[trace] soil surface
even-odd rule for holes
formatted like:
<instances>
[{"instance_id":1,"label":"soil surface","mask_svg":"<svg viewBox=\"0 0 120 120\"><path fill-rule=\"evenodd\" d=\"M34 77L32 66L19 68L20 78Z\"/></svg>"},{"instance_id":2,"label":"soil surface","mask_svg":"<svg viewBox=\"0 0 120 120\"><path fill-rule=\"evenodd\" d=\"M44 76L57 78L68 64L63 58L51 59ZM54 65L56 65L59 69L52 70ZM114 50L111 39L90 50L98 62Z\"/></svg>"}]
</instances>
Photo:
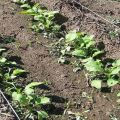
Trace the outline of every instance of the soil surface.
<instances>
[{"instance_id":1,"label":"soil surface","mask_svg":"<svg viewBox=\"0 0 120 120\"><path fill-rule=\"evenodd\" d=\"M120 7L120 2L119 2L116 0L88 0L90 1L86 0L80 0L81 3L89 8L100 15L107 19L111 21L111 22L115 20L120 20L120 8L119 5Z\"/></svg>"},{"instance_id":2,"label":"soil surface","mask_svg":"<svg viewBox=\"0 0 120 120\"><path fill-rule=\"evenodd\" d=\"M9 108L9 107L6 103L2 96L0 94L0 120L13 120L14 119L14 115L12 114L10 109Z\"/></svg>"},{"instance_id":3,"label":"soil surface","mask_svg":"<svg viewBox=\"0 0 120 120\"><path fill-rule=\"evenodd\" d=\"M73 73L73 67L69 65L61 65L57 63L57 58L51 55L48 46L55 40L45 39L42 35L36 34L29 29L30 17L17 13L22 10L16 5L8 0L0 0L0 34L3 36L14 37L15 41L5 46L9 49L6 54L12 59L17 61L28 73L26 77L23 82L26 83L30 81L48 81L49 85L48 84L49 89L44 90L46 95L50 97L52 101L52 105L48 107L49 114L50 116L49 120L72 120L65 111L69 111L82 114L84 116L89 120L113 120L109 117L113 115L120 120L120 110L118 105L116 101L117 99L116 95L119 90L120 92L120 86L118 85L113 88L112 93L109 91L104 89L102 92L100 92L88 86L88 82L83 72ZM104 44L104 48L106 52L106 58L110 57L111 58L120 58L120 36L110 39L109 31L117 29L115 27L104 21L87 10L84 9L72 2L68 0L35 0L33 1L38 2L46 7L51 10L59 10L62 15L69 19L63 24L66 26L67 30L71 30L76 29L82 31L95 35L95 40ZM91 4L88 4L87 0L81 0L81 4L82 3L90 8L95 11L99 13L100 9L103 9L102 15L107 18L106 15L106 11L113 11L115 16L119 17L120 13L119 14L120 8L120 2L115 2L103 1L90 0ZM114 3L114 11L112 7L106 7L112 2ZM0 116L4 120L4 117Z\"/></svg>"}]
</instances>

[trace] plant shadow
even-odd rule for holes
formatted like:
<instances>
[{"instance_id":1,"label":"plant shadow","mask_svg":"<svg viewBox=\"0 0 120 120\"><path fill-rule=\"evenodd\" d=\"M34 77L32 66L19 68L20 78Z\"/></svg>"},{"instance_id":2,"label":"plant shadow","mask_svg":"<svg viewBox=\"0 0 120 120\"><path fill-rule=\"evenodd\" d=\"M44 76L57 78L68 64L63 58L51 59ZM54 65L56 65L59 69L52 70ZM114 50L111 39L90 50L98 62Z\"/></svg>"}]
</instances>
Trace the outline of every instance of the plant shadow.
<instances>
[{"instance_id":1,"label":"plant shadow","mask_svg":"<svg viewBox=\"0 0 120 120\"><path fill-rule=\"evenodd\" d=\"M53 20L55 20L57 24L61 25L69 20L68 19L68 18L58 13L58 14L55 15L55 19Z\"/></svg>"},{"instance_id":2,"label":"plant shadow","mask_svg":"<svg viewBox=\"0 0 120 120\"><path fill-rule=\"evenodd\" d=\"M106 58L103 60L103 64L108 66L112 66L111 65L114 61L115 60L110 58Z\"/></svg>"},{"instance_id":3,"label":"plant shadow","mask_svg":"<svg viewBox=\"0 0 120 120\"><path fill-rule=\"evenodd\" d=\"M15 56L10 56L9 59L11 61L13 61L20 65L24 65L25 64L21 61L21 57Z\"/></svg>"},{"instance_id":4,"label":"plant shadow","mask_svg":"<svg viewBox=\"0 0 120 120\"><path fill-rule=\"evenodd\" d=\"M103 42L99 42L97 46L98 49L100 50L104 50L105 48L105 46Z\"/></svg>"},{"instance_id":5,"label":"plant shadow","mask_svg":"<svg viewBox=\"0 0 120 120\"><path fill-rule=\"evenodd\" d=\"M14 42L15 42L15 40L13 36L6 36L2 35L4 36L0 36L0 43L3 44L8 44Z\"/></svg>"},{"instance_id":6,"label":"plant shadow","mask_svg":"<svg viewBox=\"0 0 120 120\"><path fill-rule=\"evenodd\" d=\"M64 112L64 108L62 107L57 107L57 106L53 104L51 104L43 106L43 109L45 109L49 115L62 115Z\"/></svg>"},{"instance_id":7,"label":"plant shadow","mask_svg":"<svg viewBox=\"0 0 120 120\"><path fill-rule=\"evenodd\" d=\"M65 108L64 107L65 102L66 104L66 99L63 98L55 95L51 95L46 97L49 97L51 99L51 103L53 104L46 105L43 107L47 110L48 114L53 115L62 115L64 112ZM46 108L47 108L48 109L46 109Z\"/></svg>"},{"instance_id":8,"label":"plant shadow","mask_svg":"<svg viewBox=\"0 0 120 120\"><path fill-rule=\"evenodd\" d=\"M106 87L102 87L101 90L102 93L111 93L111 88Z\"/></svg>"},{"instance_id":9,"label":"plant shadow","mask_svg":"<svg viewBox=\"0 0 120 120\"><path fill-rule=\"evenodd\" d=\"M7 59L10 61L16 62L18 64L14 66L18 66L16 67L24 70L24 68L20 65L24 65L25 64L21 61L21 57L17 56L11 56ZM27 78L27 75L30 73L28 72L23 73L25 74L20 75L20 77L25 78Z\"/></svg>"},{"instance_id":10,"label":"plant shadow","mask_svg":"<svg viewBox=\"0 0 120 120\"><path fill-rule=\"evenodd\" d=\"M44 85L40 85L39 88L42 89L47 90L51 90L48 86L43 84Z\"/></svg>"},{"instance_id":11,"label":"plant shadow","mask_svg":"<svg viewBox=\"0 0 120 120\"><path fill-rule=\"evenodd\" d=\"M51 96L47 96L51 99L52 102L59 103L65 103L66 101L67 100L63 98L55 95L49 95Z\"/></svg>"}]
</instances>

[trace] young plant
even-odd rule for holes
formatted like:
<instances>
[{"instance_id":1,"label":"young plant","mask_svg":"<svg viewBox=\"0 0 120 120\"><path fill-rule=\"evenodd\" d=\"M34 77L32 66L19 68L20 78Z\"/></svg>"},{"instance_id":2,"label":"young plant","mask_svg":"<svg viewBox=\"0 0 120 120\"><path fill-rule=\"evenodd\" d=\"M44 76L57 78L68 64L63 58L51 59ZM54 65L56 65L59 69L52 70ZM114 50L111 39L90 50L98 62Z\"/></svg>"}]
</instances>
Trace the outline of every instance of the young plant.
<instances>
[{"instance_id":1,"label":"young plant","mask_svg":"<svg viewBox=\"0 0 120 120\"><path fill-rule=\"evenodd\" d=\"M71 57L75 59L75 60L76 61L71 63L76 63L77 60L78 62L77 67L73 70L75 71L79 70L79 69L84 67L88 71L91 82L91 86L95 87L99 89L101 89L102 85L102 83L107 83L107 86L110 87L114 86L115 85L120 82L119 80L120 64L120 60L117 60L110 65L112 66L104 65L101 60L97 59L98 55L102 54L105 51L101 51L98 49L96 47L95 41L93 40L93 36L86 35L85 33L78 32L77 33L76 30L69 32L62 41L60 45L61 45L60 50L60 55L59 62L61 63L65 63L66 59L67 56Z\"/></svg>"},{"instance_id":2,"label":"young plant","mask_svg":"<svg viewBox=\"0 0 120 120\"><path fill-rule=\"evenodd\" d=\"M94 42L93 37L91 34L91 36L84 34L86 33L75 32L77 31L72 31L68 33L65 38L65 49L61 51L62 55L69 55L77 57L81 59L83 59L87 58L91 56L91 57L95 57L100 54L104 52L103 51L99 51L95 46L95 40Z\"/></svg>"},{"instance_id":3,"label":"young plant","mask_svg":"<svg viewBox=\"0 0 120 120\"><path fill-rule=\"evenodd\" d=\"M19 76L24 73L25 73L25 70L24 70L20 68L19 69L16 62L12 62L1 56L0 59L0 70L1 76L4 81L13 81L13 79L17 78Z\"/></svg>"},{"instance_id":4,"label":"young plant","mask_svg":"<svg viewBox=\"0 0 120 120\"><path fill-rule=\"evenodd\" d=\"M0 72L1 84L4 88L5 92L9 95L11 94L11 90L16 88L16 85L17 81L15 79L21 75L25 73L25 70L22 69L18 67L17 63L16 62L12 62L7 59L1 55L0 58ZM0 52L4 51L6 49L0 49Z\"/></svg>"},{"instance_id":5,"label":"young plant","mask_svg":"<svg viewBox=\"0 0 120 120\"><path fill-rule=\"evenodd\" d=\"M93 58L89 58L85 60L84 61L84 65L86 69L90 74L91 78L91 86L92 86L98 89L101 89L102 85L102 82L107 83L107 86L110 87L111 87L119 83L120 83L120 79L119 75L120 71L120 60L118 60L114 61L109 67L108 65L104 66L100 60L94 60Z\"/></svg>"},{"instance_id":6,"label":"young plant","mask_svg":"<svg viewBox=\"0 0 120 120\"><path fill-rule=\"evenodd\" d=\"M42 96L38 96L36 92L35 91L35 87L41 85L45 83L41 82L33 82L27 85L24 89L19 85L18 85L16 80L15 79L26 71L20 68L19 68L16 62L12 62L7 59L6 58L2 56L2 51L6 50L2 48L0 50L1 55L0 58L0 72L1 84L4 88L4 91L7 95L12 96L13 100L14 107L19 109L17 109L19 114L20 112L22 116L20 117L24 119L24 120L29 119L36 120L43 120L43 119L48 117L48 115L42 108L43 105L50 103L50 99L46 97Z\"/></svg>"},{"instance_id":7,"label":"young plant","mask_svg":"<svg viewBox=\"0 0 120 120\"><path fill-rule=\"evenodd\" d=\"M23 11L19 13L24 14L25 14L33 16L33 21L32 26L31 28L36 32L40 32L44 34L44 36L51 36L58 35L60 31L61 27L61 25L60 27L57 23L56 25L55 19L55 15L59 13L58 11L50 11L45 8L41 7L38 3L32 6L26 1L20 6L26 10Z\"/></svg>"},{"instance_id":8,"label":"young plant","mask_svg":"<svg viewBox=\"0 0 120 120\"><path fill-rule=\"evenodd\" d=\"M61 57L68 56L75 58L81 62L83 62L81 61L87 58L92 57L93 57L93 58L97 56L102 53L104 52L99 50L95 47L95 41L93 40L93 36L91 35L92 36L86 35L87 34L81 32L77 32L76 30L73 31L71 31L65 36L64 43L62 43L60 53L61 53Z\"/></svg>"},{"instance_id":9,"label":"young plant","mask_svg":"<svg viewBox=\"0 0 120 120\"><path fill-rule=\"evenodd\" d=\"M24 120L28 119L37 120L35 119L39 120L43 120L43 119L48 117L48 115L43 109L42 111L42 106L50 103L50 99L47 97L42 96L38 96L35 92L35 89L33 89L37 86L44 84L45 83L39 82L33 82L29 84L23 89L19 88L21 89L15 89L17 90L13 92L12 95L13 100L15 105L18 106L15 108L17 109L17 107L20 109L21 113L22 111L24 112L22 113L21 114L25 117L23 118Z\"/></svg>"}]
</instances>

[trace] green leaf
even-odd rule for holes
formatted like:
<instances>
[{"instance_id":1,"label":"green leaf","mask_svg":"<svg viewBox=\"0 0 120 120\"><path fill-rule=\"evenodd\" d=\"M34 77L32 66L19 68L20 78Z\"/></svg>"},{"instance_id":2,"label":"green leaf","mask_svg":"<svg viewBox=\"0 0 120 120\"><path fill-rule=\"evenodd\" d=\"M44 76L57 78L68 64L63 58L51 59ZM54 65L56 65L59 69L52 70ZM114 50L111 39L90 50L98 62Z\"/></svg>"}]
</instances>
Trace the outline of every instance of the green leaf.
<instances>
[{"instance_id":1,"label":"green leaf","mask_svg":"<svg viewBox=\"0 0 120 120\"><path fill-rule=\"evenodd\" d=\"M120 97L120 93L119 94L118 92L117 97Z\"/></svg>"},{"instance_id":2,"label":"green leaf","mask_svg":"<svg viewBox=\"0 0 120 120\"><path fill-rule=\"evenodd\" d=\"M32 95L34 93L34 89L27 87L26 86L24 91L26 95Z\"/></svg>"},{"instance_id":3,"label":"green leaf","mask_svg":"<svg viewBox=\"0 0 120 120\"><path fill-rule=\"evenodd\" d=\"M87 62L92 60L94 58L90 57L89 58L83 59L82 62L83 64L87 63Z\"/></svg>"},{"instance_id":4,"label":"green leaf","mask_svg":"<svg viewBox=\"0 0 120 120\"><path fill-rule=\"evenodd\" d=\"M37 15L36 14L32 9L28 9L30 10L25 10L18 13L23 14L25 14L33 16Z\"/></svg>"},{"instance_id":5,"label":"green leaf","mask_svg":"<svg viewBox=\"0 0 120 120\"><path fill-rule=\"evenodd\" d=\"M84 50L75 49L72 53L73 56L78 56L78 57L82 56L86 56L84 55L86 54Z\"/></svg>"},{"instance_id":6,"label":"green leaf","mask_svg":"<svg viewBox=\"0 0 120 120\"><path fill-rule=\"evenodd\" d=\"M13 71L13 72L10 77L12 78L10 79L13 79L22 74L25 73L25 70L23 70L18 68L14 70Z\"/></svg>"},{"instance_id":7,"label":"green leaf","mask_svg":"<svg viewBox=\"0 0 120 120\"><path fill-rule=\"evenodd\" d=\"M107 80L107 84L110 88L111 87L119 83L120 82L114 79L111 78Z\"/></svg>"},{"instance_id":8,"label":"green leaf","mask_svg":"<svg viewBox=\"0 0 120 120\"><path fill-rule=\"evenodd\" d=\"M28 0L21 0L19 1L23 4L26 2L28 2Z\"/></svg>"},{"instance_id":9,"label":"green leaf","mask_svg":"<svg viewBox=\"0 0 120 120\"><path fill-rule=\"evenodd\" d=\"M45 19L43 15L35 15L34 18L34 20L41 21L41 20L44 21Z\"/></svg>"},{"instance_id":10,"label":"green leaf","mask_svg":"<svg viewBox=\"0 0 120 120\"><path fill-rule=\"evenodd\" d=\"M25 70L21 69L17 69L19 68L15 69L12 74L12 75L17 76L22 74L26 72Z\"/></svg>"},{"instance_id":11,"label":"green leaf","mask_svg":"<svg viewBox=\"0 0 120 120\"><path fill-rule=\"evenodd\" d=\"M20 6L22 8L27 8L27 9L32 7L27 3Z\"/></svg>"},{"instance_id":12,"label":"green leaf","mask_svg":"<svg viewBox=\"0 0 120 120\"><path fill-rule=\"evenodd\" d=\"M9 64L13 65L17 65L17 63L15 62L9 62Z\"/></svg>"},{"instance_id":13,"label":"green leaf","mask_svg":"<svg viewBox=\"0 0 120 120\"><path fill-rule=\"evenodd\" d=\"M85 42L89 43L89 41L93 41L94 35L86 35L82 38Z\"/></svg>"},{"instance_id":14,"label":"green leaf","mask_svg":"<svg viewBox=\"0 0 120 120\"><path fill-rule=\"evenodd\" d=\"M13 100L20 103L21 106L26 106L28 103L29 102L25 95L21 94L23 93L13 92L12 95Z\"/></svg>"},{"instance_id":15,"label":"green leaf","mask_svg":"<svg viewBox=\"0 0 120 120\"><path fill-rule=\"evenodd\" d=\"M30 88L34 87L45 84L44 82L33 82L29 84L26 86L26 88Z\"/></svg>"},{"instance_id":16,"label":"green leaf","mask_svg":"<svg viewBox=\"0 0 120 120\"><path fill-rule=\"evenodd\" d=\"M12 95L13 100L16 101L20 102L23 96L22 95L22 94L15 92L13 92Z\"/></svg>"},{"instance_id":17,"label":"green leaf","mask_svg":"<svg viewBox=\"0 0 120 120\"><path fill-rule=\"evenodd\" d=\"M92 59L88 59L89 61L85 63L84 64L85 67L88 71L93 72L102 72L103 70L102 65L103 67L103 65L100 60L96 60L96 61L91 58Z\"/></svg>"},{"instance_id":18,"label":"green leaf","mask_svg":"<svg viewBox=\"0 0 120 120\"><path fill-rule=\"evenodd\" d=\"M12 0L13 2L23 4L29 0Z\"/></svg>"},{"instance_id":19,"label":"green leaf","mask_svg":"<svg viewBox=\"0 0 120 120\"><path fill-rule=\"evenodd\" d=\"M12 0L13 2L18 3L21 1L19 0Z\"/></svg>"},{"instance_id":20,"label":"green leaf","mask_svg":"<svg viewBox=\"0 0 120 120\"><path fill-rule=\"evenodd\" d=\"M36 99L36 104L38 105L39 104L44 105L50 103L50 99L47 97L38 97L40 98Z\"/></svg>"},{"instance_id":21,"label":"green leaf","mask_svg":"<svg viewBox=\"0 0 120 120\"><path fill-rule=\"evenodd\" d=\"M9 73L5 73L4 76L5 80L11 80L11 77Z\"/></svg>"},{"instance_id":22,"label":"green leaf","mask_svg":"<svg viewBox=\"0 0 120 120\"><path fill-rule=\"evenodd\" d=\"M38 115L38 120L43 120L44 118L48 118L48 114L44 111L37 111Z\"/></svg>"},{"instance_id":23,"label":"green leaf","mask_svg":"<svg viewBox=\"0 0 120 120\"><path fill-rule=\"evenodd\" d=\"M53 20L53 19L55 15L56 14L60 12L58 11L45 11L44 13L44 17L47 17L45 18L49 20L49 21Z\"/></svg>"},{"instance_id":24,"label":"green leaf","mask_svg":"<svg viewBox=\"0 0 120 120\"><path fill-rule=\"evenodd\" d=\"M1 59L0 57L0 62L3 63L4 63L8 60L6 58L2 57Z\"/></svg>"},{"instance_id":25,"label":"green leaf","mask_svg":"<svg viewBox=\"0 0 120 120\"><path fill-rule=\"evenodd\" d=\"M0 52L5 51L7 49L1 48L0 47Z\"/></svg>"},{"instance_id":26,"label":"green leaf","mask_svg":"<svg viewBox=\"0 0 120 120\"><path fill-rule=\"evenodd\" d=\"M98 51L94 52L95 53L91 56L94 57L95 57L105 52L103 51Z\"/></svg>"},{"instance_id":27,"label":"green leaf","mask_svg":"<svg viewBox=\"0 0 120 120\"><path fill-rule=\"evenodd\" d=\"M85 44L86 44L86 48L88 48L94 45L95 43L95 41L93 41L94 36L92 35L86 35L82 38Z\"/></svg>"},{"instance_id":28,"label":"green leaf","mask_svg":"<svg viewBox=\"0 0 120 120\"><path fill-rule=\"evenodd\" d=\"M25 70L20 69L16 68L18 69L13 70L13 72L10 76L11 79L14 79L20 75L21 75L26 72L25 71Z\"/></svg>"},{"instance_id":29,"label":"green leaf","mask_svg":"<svg viewBox=\"0 0 120 120\"><path fill-rule=\"evenodd\" d=\"M37 3L33 6L33 10L34 8L35 10L39 7L39 3Z\"/></svg>"},{"instance_id":30,"label":"green leaf","mask_svg":"<svg viewBox=\"0 0 120 120\"><path fill-rule=\"evenodd\" d=\"M110 74L113 75L118 74L120 71L120 67L116 67L118 68L113 68Z\"/></svg>"},{"instance_id":31,"label":"green leaf","mask_svg":"<svg viewBox=\"0 0 120 120\"><path fill-rule=\"evenodd\" d=\"M40 97L41 100L41 104L46 104L50 103L50 99L47 97Z\"/></svg>"},{"instance_id":32,"label":"green leaf","mask_svg":"<svg viewBox=\"0 0 120 120\"><path fill-rule=\"evenodd\" d=\"M95 44L95 41L89 41L86 45L87 50L89 48Z\"/></svg>"},{"instance_id":33,"label":"green leaf","mask_svg":"<svg viewBox=\"0 0 120 120\"><path fill-rule=\"evenodd\" d=\"M71 31L66 35L65 39L66 37L66 41L71 42L69 41L73 41L78 38L78 36L76 30L72 31Z\"/></svg>"},{"instance_id":34,"label":"green leaf","mask_svg":"<svg viewBox=\"0 0 120 120\"><path fill-rule=\"evenodd\" d=\"M112 63L113 68L114 67L116 67L120 66L120 60L116 60L116 61Z\"/></svg>"},{"instance_id":35,"label":"green leaf","mask_svg":"<svg viewBox=\"0 0 120 120\"><path fill-rule=\"evenodd\" d=\"M100 80L92 80L91 82L91 86L97 88L97 89L101 89L101 87L102 81Z\"/></svg>"}]
</instances>

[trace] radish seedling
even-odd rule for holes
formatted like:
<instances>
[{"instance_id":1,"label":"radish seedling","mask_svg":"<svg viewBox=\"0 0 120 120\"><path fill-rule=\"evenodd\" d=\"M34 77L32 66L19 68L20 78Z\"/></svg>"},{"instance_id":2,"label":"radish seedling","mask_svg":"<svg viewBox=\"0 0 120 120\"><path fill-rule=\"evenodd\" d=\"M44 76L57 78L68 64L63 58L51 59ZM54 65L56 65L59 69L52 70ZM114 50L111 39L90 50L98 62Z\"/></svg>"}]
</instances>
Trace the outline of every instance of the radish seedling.
<instances>
[{"instance_id":1,"label":"radish seedling","mask_svg":"<svg viewBox=\"0 0 120 120\"><path fill-rule=\"evenodd\" d=\"M75 29L74 31L70 31L65 37L65 39L61 41L61 44L57 44L60 49L60 56L59 61L62 61L59 63L65 63L65 59L60 59L63 58L64 58L68 56L73 58L76 60L74 61L79 61L77 65L80 65L75 67L77 68L73 70L76 71L80 69L81 66L81 68L85 67L88 72L91 80L91 86L95 87L99 89L101 89L103 81L104 82L106 82L108 87L111 87L119 83L120 82L119 78L120 66L120 60L116 60L116 61L112 63L110 67L106 65L103 64L101 60L97 59L98 55L99 55L105 52L100 50L96 48L96 44L94 40L92 35L86 35L86 34L81 32L77 32ZM72 63L74 63L73 61Z\"/></svg>"},{"instance_id":2,"label":"radish seedling","mask_svg":"<svg viewBox=\"0 0 120 120\"><path fill-rule=\"evenodd\" d=\"M95 60L92 58L88 58L90 59L84 60L85 61L84 65L87 70L89 73L91 77L91 86L95 87L99 89L101 89L102 85L102 82L106 82L108 87L111 87L119 83L120 83L120 79L119 75L120 71L120 60L117 60L112 63L111 66L104 66L100 60Z\"/></svg>"},{"instance_id":3,"label":"radish seedling","mask_svg":"<svg viewBox=\"0 0 120 120\"><path fill-rule=\"evenodd\" d=\"M17 81L15 79L22 74L25 73L25 70L19 68L16 62L12 62L5 58L1 55L0 58L0 77L2 81L1 80L1 84L4 88L4 92L5 91L7 95L12 96L13 100L13 105L14 103L16 110L19 112L17 113L21 113L21 118L25 119L24 120L28 119L37 120L35 119L42 120L48 117L48 115L42 108L43 105L50 103L50 99L47 97L42 96L38 96L36 92L35 91L35 87L41 85L45 83L41 82L33 82L29 84L24 88L17 84ZM1 48L0 51L1 52L5 50Z\"/></svg>"},{"instance_id":4,"label":"radish seedling","mask_svg":"<svg viewBox=\"0 0 120 120\"><path fill-rule=\"evenodd\" d=\"M18 105L22 112L23 111L25 112L21 114L24 115L24 119L31 119L36 120L36 119L40 120L44 120L43 119L48 117L48 115L43 109L42 111L42 107L41 109L42 105L48 104L50 103L50 99L47 97L39 96L35 93L35 89L34 89L35 87L40 85L45 83L39 82L33 82L29 84L22 90L23 89L15 89L17 90L12 93L12 97L15 105L16 104ZM37 118L36 116L37 113Z\"/></svg>"},{"instance_id":5,"label":"radish seedling","mask_svg":"<svg viewBox=\"0 0 120 120\"><path fill-rule=\"evenodd\" d=\"M44 36L53 36L59 34L61 28L62 27L57 24L56 23L54 19L55 19L55 15L59 13L58 11L50 11L40 6L38 3L32 6L26 1L22 2L22 3L21 7L27 9L19 13L24 14L25 14L33 16L33 20L32 27L31 27L35 32L39 32L44 33ZM17 3L19 3L18 1Z\"/></svg>"},{"instance_id":6,"label":"radish seedling","mask_svg":"<svg viewBox=\"0 0 120 120\"><path fill-rule=\"evenodd\" d=\"M61 50L61 54L62 54L65 55L65 54L68 55L66 54L77 57L82 59L87 58L91 56L91 57L95 57L102 53L103 53L103 51L99 51L96 47L95 49L95 41L93 40L93 36L86 35L86 34L74 31L72 31L68 33L65 38L65 43L64 48L65 49ZM63 53L62 51L64 50L65 51L64 54Z\"/></svg>"},{"instance_id":7,"label":"radish seedling","mask_svg":"<svg viewBox=\"0 0 120 120\"><path fill-rule=\"evenodd\" d=\"M98 50L95 46L95 41L93 40L93 36L91 35L92 36L86 35L87 34L81 32L77 32L75 29L74 31L70 31L65 37L65 39L61 42L61 44L62 42L61 47L58 47L62 50L60 50L61 56L70 56L75 58L81 61L84 59L91 57L95 58L97 55L98 57L98 55L103 53L103 51Z\"/></svg>"}]
</instances>

